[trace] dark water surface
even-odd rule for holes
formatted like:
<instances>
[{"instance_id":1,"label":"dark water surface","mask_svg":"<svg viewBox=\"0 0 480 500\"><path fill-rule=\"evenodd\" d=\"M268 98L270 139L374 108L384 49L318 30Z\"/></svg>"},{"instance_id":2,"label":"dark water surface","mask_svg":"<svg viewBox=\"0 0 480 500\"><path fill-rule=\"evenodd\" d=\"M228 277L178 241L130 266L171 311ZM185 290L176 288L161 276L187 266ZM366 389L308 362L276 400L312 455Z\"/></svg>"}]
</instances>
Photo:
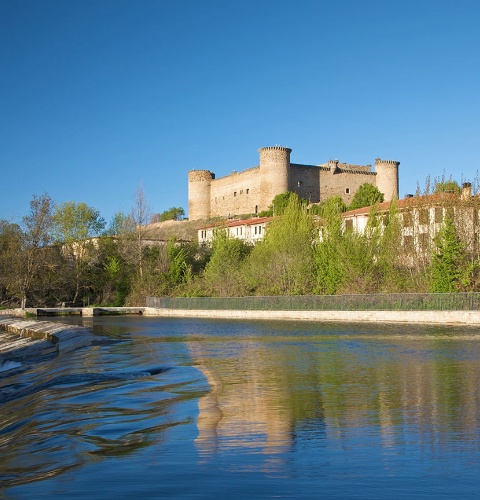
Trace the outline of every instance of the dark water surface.
<instances>
[{"instance_id":1,"label":"dark water surface","mask_svg":"<svg viewBox=\"0 0 480 500\"><path fill-rule=\"evenodd\" d=\"M42 362L0 373L0 498L215 498L424 499L480 497L480 331L463 327L355 325L285 322L239 322L131 317L59 318L59 322L80 322L119 341L90 347Z\"/></svg>"}]
</instances>

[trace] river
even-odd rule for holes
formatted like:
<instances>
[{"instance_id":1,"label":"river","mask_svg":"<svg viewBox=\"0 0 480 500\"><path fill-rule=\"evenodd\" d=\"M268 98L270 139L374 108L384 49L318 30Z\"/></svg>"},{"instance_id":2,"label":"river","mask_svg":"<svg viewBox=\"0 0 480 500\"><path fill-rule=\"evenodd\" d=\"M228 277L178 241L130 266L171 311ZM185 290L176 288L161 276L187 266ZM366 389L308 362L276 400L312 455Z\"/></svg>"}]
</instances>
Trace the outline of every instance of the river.
<instances>
[{"instance_id":1,"label":"river","mask_svg":"<svg viewBox=\"0 0 480 500\"><path fill-rule=\"evenodd\" d=\"M222 498L425 499L478 497L480 480L480 333L478 328L404 325L201 320L110 316L106 317L57 319L90 327L110 340L79 350L0 373L0 494L2 498Z\"/></svg>"}]
</instances>

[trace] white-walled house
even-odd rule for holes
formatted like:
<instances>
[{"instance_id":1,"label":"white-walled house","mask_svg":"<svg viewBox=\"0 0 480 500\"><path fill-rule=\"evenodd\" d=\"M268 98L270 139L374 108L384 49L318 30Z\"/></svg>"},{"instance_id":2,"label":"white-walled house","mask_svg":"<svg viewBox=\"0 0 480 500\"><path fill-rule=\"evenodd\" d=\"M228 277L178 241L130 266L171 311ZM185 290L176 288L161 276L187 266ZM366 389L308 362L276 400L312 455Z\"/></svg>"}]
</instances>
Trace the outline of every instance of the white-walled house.
<instances>
[{"instance_id":1,"label":"white-walled house","mask_svg":"<svg viewBox=\"0 0 480 500\"><path fill-rule=\"evenodd\" d=\"M242 220L237 219L224 221L201 227L197 229L198 237L198 242L202 244L211 244L214 237L215 231L222 230L228 231L228 235L242 240L253 245L264 237L265 231L268 224L274 217L255 217L250 219Z\"/></svg>"},{"instance_id":2,"label":"white-walled house","mask_svg":"<svg viewBox=\"0 0 480 500\"><path fill-rule=\"evenodd\" d=\"M390 211L391 203L395 203L395 211L401 221L402 249L414 259L423 258L430 259L434 239L438 234L447 216L453 220L457 228L457 232L469 251L480 255L479 247L480 237L480 196L471 196L471 188L469 183L465 183L461 194L447 193L440 193L423 196L408 196L400 200L380 203L376 207L376 212L381 218ZM237 238L252 244L263 239L269 223L273 220L273 217L256 217L244 220L237 219L219 222L198 228L198 241L202 244L211 244L215 231L220 229L227 230L230 237ZM364 235L372 209L368 206L343 213L342 217L345 230L351 230ZM317 221L321 224L321 219L314 217Z\"/></svg>"},{"instance_id":3,"label":"white-walled house","mask_svg":"<svg viewBox=\"0 0 480 500\"><path fill-rule=\"evenodd\" d=\"M472 197L470 183L464 183L461 195L452 193L439 193L422 196L408 196L396 202L396 211L401 222L402 246L406 251L419 256L423 255L429 257L433 242L441 229L448 215L454 222L459 236L469 251L477 251L478 247L480 228L480 200L478 196ZM349 229L361 234L365 232L371 210L371 206L349 211L342 214L345 230ZM388 212L391 206L390 202L379 203L375 212L381 216Z\"/></svg>"}]
</instances>

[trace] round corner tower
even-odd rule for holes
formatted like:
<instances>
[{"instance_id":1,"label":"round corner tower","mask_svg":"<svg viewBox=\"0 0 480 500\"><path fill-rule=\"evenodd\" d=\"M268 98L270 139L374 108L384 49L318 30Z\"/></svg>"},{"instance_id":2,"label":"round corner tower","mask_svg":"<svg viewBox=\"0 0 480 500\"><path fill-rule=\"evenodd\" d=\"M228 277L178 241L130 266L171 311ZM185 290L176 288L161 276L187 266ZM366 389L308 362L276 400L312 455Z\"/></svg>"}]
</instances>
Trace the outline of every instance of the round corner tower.
<instances>
[{"instance_id":1,"label":"round corner tower","mask_svg":"<svg viewBox=\"0 0 480 500\"><path fill-rule=\"evenodd\" d=\"M261 193L259 210L267 210L271 204L276 195L281 194L289 190L290 153L292 149L280 146L261 147L258 151L260 155L260 191Z\"/></svg>"},{"instance_id":2,"label":"round corner tower","mask_svg":"<svg viewBox=\"0 0 480 500\"><path fill-rule=\"evenodd\" d=\"M188 215L190 220L207 219L211 216L211 182L215 177L213 173L208 170L192 170L188 172Z\"/></svg>"},{"instance_id":3,"label":"round corner tower","mask_svg":"<svg viewBox=\"0 0 480 500\"><path fill-rule=\"evenodd\" d=\"M398 199L399 195L399 173L398 169L400 162L392 160L383 160L378 157L375 161L376 181L376 185L379 191L384 194L384 201L390 201L395 198Z\"/></svg>"}]
</instances>

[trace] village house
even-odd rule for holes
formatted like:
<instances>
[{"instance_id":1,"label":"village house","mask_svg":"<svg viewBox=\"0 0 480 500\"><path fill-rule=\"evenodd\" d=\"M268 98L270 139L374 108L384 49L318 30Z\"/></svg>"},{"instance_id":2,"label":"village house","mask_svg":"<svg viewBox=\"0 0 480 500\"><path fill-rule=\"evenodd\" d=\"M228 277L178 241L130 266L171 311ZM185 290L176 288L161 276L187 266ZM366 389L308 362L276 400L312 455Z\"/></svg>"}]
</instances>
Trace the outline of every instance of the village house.
<instances>
[{"instance_id":1,"label":"village house","mask_svg":"<svg viewBox=\"0 0 480 500\"><path fill-rule=\"evenodd\" d=\"M251 244L254 244L263 238L268 224L274 217L255 217L250 219L242 220L237 219L233 220L228 220L204 226L198 229L198 240L200 244L206 244L210 245L212 242L216 231L222 230L226 230L229 236L239 239Z\"/></svg>"},{"instance_id":2,"label":"village house","mask_svg":"<svg viewBox=\"0 0 480 500\"><path fill-rule=\"evenodd\" d=\"M389 201L378 204L375 208L375 212L379 217L384 218L393 205L401 223L402 246L406 253L410 253L413 259L422 256L429 257L434 239L438 234L447 216L455 222L459 236L466 245L470 252L479 252L480 232L480 197L471 195L471 183L464 183L460 195L452 193L440 193L423 196L408 195L403 199L393 202ZM227 230L229 236L254 244L263 238L273 217L257 217L244 220L230 220L216 223L198 228L198 241L202 244L211 244L216 230L223 229ZM373 208L368 206L348 211L342 214L344 229L354 231L360 234L364 234Z\"/></svg>"}]
</instances>

